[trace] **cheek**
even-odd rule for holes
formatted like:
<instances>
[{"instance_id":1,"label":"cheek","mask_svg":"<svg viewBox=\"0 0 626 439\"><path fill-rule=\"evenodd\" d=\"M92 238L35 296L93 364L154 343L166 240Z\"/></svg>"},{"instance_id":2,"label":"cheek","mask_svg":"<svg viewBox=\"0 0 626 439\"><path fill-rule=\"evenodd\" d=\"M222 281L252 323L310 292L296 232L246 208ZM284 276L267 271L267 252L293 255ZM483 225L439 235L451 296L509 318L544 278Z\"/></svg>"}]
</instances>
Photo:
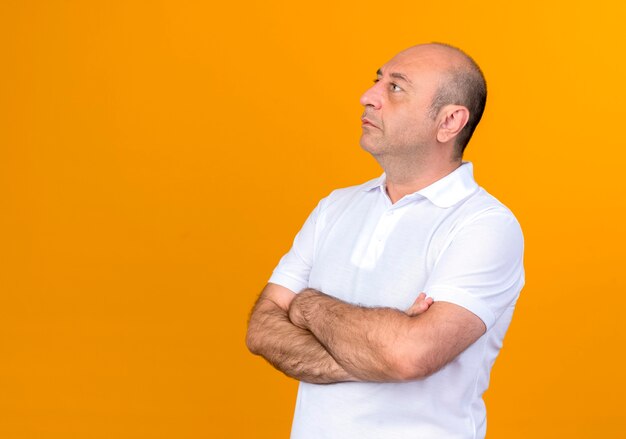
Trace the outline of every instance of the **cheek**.
<instances>
[{"instance_id":1,"label":"cheek","mask_svg":"<svg viewBox=\"0 0 626 439\"><path fill-rule=\"evenodd\" d=\"M392 126L394 130L397 134L406 134L415 133L421 131L422 127L421 121L414 117L414 115L407 114L403 114L395 118L392 122Z\"/></svg>"},{"instance_id":2,"label":"cheek","mask_svg":"<svg viewBox=\"0 0 626 439\"><path fill-rule=\"evenodd\" d=\"M408 117L400 121L400 119L395 127L395 137L399 143L407 145L422 144L429 142L433 134L431 124L425 123L428 122L421 118L412 117Z\"/></svg>"}]
</instances>

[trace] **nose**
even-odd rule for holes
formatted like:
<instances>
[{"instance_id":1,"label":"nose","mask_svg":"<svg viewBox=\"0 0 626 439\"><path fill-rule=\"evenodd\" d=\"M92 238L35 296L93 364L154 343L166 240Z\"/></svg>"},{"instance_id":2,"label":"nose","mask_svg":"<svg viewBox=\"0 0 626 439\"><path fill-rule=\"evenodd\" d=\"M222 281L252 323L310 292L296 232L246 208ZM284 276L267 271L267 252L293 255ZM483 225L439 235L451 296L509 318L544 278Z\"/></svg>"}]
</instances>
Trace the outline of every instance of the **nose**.
<instances>
[{"instance_id":1,"label":"nose","mask_svg":"<svg viewBox=\"0 0 626 439\"><path fill-rule=\"evenodd\" d=\"M371 87L361 96L360 100L360 104L365 107L370 106L378 110L381 106L382 101L381 90L381 82L377 82Z\"/></svg>"}]
</instances>

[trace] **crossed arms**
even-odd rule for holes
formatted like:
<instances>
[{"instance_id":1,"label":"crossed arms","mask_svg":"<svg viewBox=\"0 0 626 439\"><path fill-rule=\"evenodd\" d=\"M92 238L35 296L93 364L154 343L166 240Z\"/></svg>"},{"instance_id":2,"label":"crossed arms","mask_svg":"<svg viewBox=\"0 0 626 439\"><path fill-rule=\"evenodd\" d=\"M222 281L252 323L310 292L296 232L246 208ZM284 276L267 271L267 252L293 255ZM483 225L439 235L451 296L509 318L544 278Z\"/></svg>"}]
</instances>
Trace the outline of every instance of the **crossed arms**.
<instances>
[{"instance_id":1,"label":"crossed arms","mask_svg":"<svg viewBox=\"0 0 626 439\"><path fill-rule=\"evenodd\" d=\"M487 330L482 320L471 312L457 305L445 302L434 303L422 293L406 312L388 308L370 308L353 305L311 289L304 290L299 294L276 284L269 283L264 289L252 310L247 333L247 345L251 352L265 358L276 368L289 376L305 382L323 384L347 381L394 382L421 379L435 372L451 361L480 337Z\"/></svg>"}]
</instances>

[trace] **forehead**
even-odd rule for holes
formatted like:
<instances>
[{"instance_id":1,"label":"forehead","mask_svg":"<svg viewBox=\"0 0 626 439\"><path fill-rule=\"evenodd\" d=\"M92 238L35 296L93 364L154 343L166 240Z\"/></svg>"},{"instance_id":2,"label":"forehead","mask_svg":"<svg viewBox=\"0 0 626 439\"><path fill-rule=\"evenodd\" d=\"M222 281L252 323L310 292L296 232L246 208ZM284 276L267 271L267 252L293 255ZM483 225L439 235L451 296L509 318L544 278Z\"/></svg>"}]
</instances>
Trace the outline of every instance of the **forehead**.
<instances>
[{"instance_id":1,"label":"forehead","mask_svg":"<svg viewBox=\"0 0 626 439\"><path fill-rule=\"evenodd\" d=\"M399 74L405 75L412 80L414 79L422 81L429 80L435 80L441 77L449 68L451 61L442 51L433 49L428 47L417 46L399 53L381 67L379 71L384 76L386 75Z\"/></svg>"},{"instance_id":2,"label":"forehead","mask_svg":"<svg viewBox=\"0 0 626 439\"><path fill-rule=\"evenodd\" d=\"M437 55L426 51L405 51L400 53L386 63L376 73L384 78L402 78L408 81L412 87L423 90L434 89L438 86L444 76L445 66Z\"/></svg>"}]
</instances>

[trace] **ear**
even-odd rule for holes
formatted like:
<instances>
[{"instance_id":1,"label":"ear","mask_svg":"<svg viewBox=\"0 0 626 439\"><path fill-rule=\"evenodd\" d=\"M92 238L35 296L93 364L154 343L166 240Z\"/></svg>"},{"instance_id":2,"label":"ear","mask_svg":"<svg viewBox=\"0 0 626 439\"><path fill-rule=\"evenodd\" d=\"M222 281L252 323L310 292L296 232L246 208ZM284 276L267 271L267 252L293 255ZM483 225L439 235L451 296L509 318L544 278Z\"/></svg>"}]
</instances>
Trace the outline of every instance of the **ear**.
<instances>
[{"instance_id":1,"label":"ear","mask_svg":"<svg viewBox=\"0 0 626 439\"><path fill-rule=\"evenodd\" d=\"M446 143L453 139L465 126L467 124L469 117L469 111L466 107L457 105L448 105L443 108L440 113L441 119L437 133L437 140L441 143Z\"/></svg>"}]
</instances>

